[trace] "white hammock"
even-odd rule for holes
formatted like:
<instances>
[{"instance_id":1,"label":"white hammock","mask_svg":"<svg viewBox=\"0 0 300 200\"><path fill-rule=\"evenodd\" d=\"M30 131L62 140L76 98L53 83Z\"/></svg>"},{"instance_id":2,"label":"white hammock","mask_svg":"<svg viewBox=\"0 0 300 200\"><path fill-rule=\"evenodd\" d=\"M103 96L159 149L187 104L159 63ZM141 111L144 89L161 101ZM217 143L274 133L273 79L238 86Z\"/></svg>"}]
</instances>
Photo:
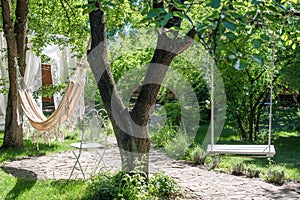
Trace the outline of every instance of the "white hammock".
<instances>
[{"instance_id":1,"label":"white hammock","mask_svg":"<svg viewBox=\"0 0 300 200\"><path fill-rule=\"evenodd\" d=\"M21 102L21 106L31 125L36 129L40 131L45 131L47 132L53 129L68 119L72 115L77 104L80 98L80 96L83 90L85 85L85 81L87 66L85 56L78 65L74 75L70 80L64 95L59 105L52 115L48 118L44 115L42 111L38 106L34 99L30 90L26 86L24 82L22 76L19 80L19 86L18 90Z\"/></svg>"}]
</instances>

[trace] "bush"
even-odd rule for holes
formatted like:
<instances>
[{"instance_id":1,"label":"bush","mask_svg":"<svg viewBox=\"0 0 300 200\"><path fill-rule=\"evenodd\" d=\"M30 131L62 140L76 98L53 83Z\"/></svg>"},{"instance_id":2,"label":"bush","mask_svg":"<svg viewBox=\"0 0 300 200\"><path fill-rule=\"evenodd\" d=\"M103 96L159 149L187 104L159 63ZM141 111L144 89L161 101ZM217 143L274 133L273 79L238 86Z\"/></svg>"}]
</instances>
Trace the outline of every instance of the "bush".
<instances>
[{"instance_id":1,"label":"bush","mask_svg":"<svg viewBox=\"0 0 300 200\"><path fill-rule=\"evenodd\" d=\"M231 174L238 176L240 176L244 174L245 170L245 165L243 163L239 162L240 163L235 163L233 164Z\"/></svg>"},{"instance_id":2,"label":"bush","mask_svg":"<svg viewBox=\"0 0 300 200\"><path fill-rule=\"evenodd\" d=\"M204 165L206 159L206 155L207 155L205 151L199 146L194 147L189 153L189 156L191 160L191 162L195 164Z\"/></svg>"},{"instance_id":3,"label":"bush","mask_svg":"<svg viewBox=\"0 0 300 200\"><path fill-rule=\"evenodd\" d=\"M261 172L260 168L259 170L255 165L250 165L245 168L245 173L246 177L251 178L255 178L253 177L258 178L260 176Z\"/></svg>"},{"instance_id":4,"label":"bush","mask_svg":"<svg viewBox=\"0 0 300 200\"><path fill-rule=\"evenodd\" d=\"M185 154L189 146L189 139L187 134L181 131L179 131L176 135L174 139L168 143L167 144L164 148L168 156L174 159L178 159L183 157Z\"/></svg>"},{"instance_id":5,"label":"bush","mask_svg":"<svg viewBox=\"0 0 300 200\"><path fill-rule=\"evenodd\" d=\"M264 178L265 181L276 184L281 185L283 184L285 179L286 179L286 172L285 174L286 169L285 167L276 165L271 165L267 171L263 178Z\"/></svg>"},{"instance_id":6,"label":"bush","mask_svg":"<svg viewBox=\"0 0 300 200\"><path fill-rule=\"evenodd\" d=\"M219 165L221 161L221 157L218 155L213 155L215 156L210 156L206 158L205 163L205 164L209 170L213 170L214 169Z\"/></svg>"},{"instance_id":7,"label":"bush","mask_svg":"<svg viewBox=\"0 0 300 200\"><path fill-rule=\"evenodd\" d=\"M112 199L129 200L165 199L174 199L183 196L183 190L177 185L173 179L161 173L154 174L154 176L149 178L149 182L148 183L145 175L141 173L136 173L128 174L123 171L121 171L114 174L107 172L102 172L96 177L92 179L87 189L87 193L83 199L90 200Z\"/></svg>"},{"instance_id":8,"label":"bush","mask_svg":"<svg viewBox=\"0 0 300 200\"><path fill-rule=\"evenodd\" d=\"M152 142L154 142L157 148L163 148L174 139L177 133L177 128L172 126L173 125L169 124L162 127L159 131L152 134L151 138Z\"/></svg>"},{"instance_id":9,"label":"bush","mask_svg":"<svg viewBox=\"0 0 300 200\"><path fill-rule=\"evenodd\" d=\"M149 192L151 195L152 196L158 197L158 199L176 199L176 197L180 197L184 196L184 193L181 187L177 185L174 179L162 173L155 173L153 178L150 179L149 186Z\"/></svg>"}]
</instances>

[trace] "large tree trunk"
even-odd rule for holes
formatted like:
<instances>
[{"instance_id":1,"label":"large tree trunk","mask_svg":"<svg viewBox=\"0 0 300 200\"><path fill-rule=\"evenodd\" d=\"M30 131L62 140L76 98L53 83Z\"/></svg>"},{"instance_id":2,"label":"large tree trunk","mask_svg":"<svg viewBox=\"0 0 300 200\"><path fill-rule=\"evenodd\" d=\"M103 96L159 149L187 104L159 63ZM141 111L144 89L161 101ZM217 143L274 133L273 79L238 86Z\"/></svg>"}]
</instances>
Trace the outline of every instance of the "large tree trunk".
<instances>
[{"instance_id":1,"label":"large tree trunk","mask_svg":"<svg viewBox=\"0 0 300 200\"><path fill-rule=\"evenodd\" d=\"M19 66L19 71L23 76L25 71L26 66L25 62L26 54L26 30L27 32L26 24L28 12L28 0L18 0L16 10L16 21L14 25L12 14L11 5L9 0L1 0L3 23L3 28L5 36L7 42L8 56L8 61L9 87L8 100L6 112L4 140L2 148L12 148L14 147L19 148L23 148L23 132L22 128L23 122L23 113L19 99L17 86L18 68Z\"/></svg>"},{"instance_id":2,"label":"large tree trunk","mask_svg":"<svg viewBox=\"0 0 300 200\"><path fill-rule=\"evenodd\" d=\"M150 109L154 104L163 79L165 76L169 66L175 56L185 50L192 44L195 33L194 29L188 32L187 36L183 39L178 37L177 39L170 39L164 31L158 35L158 39L157 46L151 61L148 67L144 82L134 107L131 111L125 107L118 93L111 71L107 56L106 41L106 30L104 17L104 13L99 3L99 10L92 11L89 16L91 28L91 49L88 54L88 59L97 83L105 107L112 122L121 156L123 170L130 172L140 170L148 176L148 168L150 145L150 138L147 126L150 115ZM174 24L178 24L175 20ZM166 26L170 26L169 22Z\"/></svg>"}]
</instances>

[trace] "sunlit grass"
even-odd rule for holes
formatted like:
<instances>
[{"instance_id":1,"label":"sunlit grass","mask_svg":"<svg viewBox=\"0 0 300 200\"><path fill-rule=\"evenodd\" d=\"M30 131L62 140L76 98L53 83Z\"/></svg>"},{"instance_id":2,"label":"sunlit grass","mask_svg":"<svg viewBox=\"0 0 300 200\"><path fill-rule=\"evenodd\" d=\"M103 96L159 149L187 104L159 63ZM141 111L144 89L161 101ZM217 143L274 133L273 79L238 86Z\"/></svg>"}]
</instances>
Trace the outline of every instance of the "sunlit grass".
<instances>
[{"instance_id":1,"label":"sunlit grass","mask_svg":"<svg viewBox=\"0 0 300 200\"><path fill-rule=\"evenodd\" d=\"M21 159L25 157L48 155L52 153L59 152L71 149L70 144L75 141L79 141L77 137L66 137L69 139L65 139L64 142L53 141L48 144L42 143L34 144L29 140L24 140L24 148L20 149L0 149L0 163L4 161ZM0 146L2 145L3 141L3 133L0 133Z\"/></svg>"},{"instance_id":2,"label":"sunlit grass","mask_svg":"<svg viewBox=\"0 0 300 200\"><path fill-rule=\"evenodd\" d=\"M7 174L0 168L0 199L15 200L50 200L48 199L54 200L77 199L81 199L83 196L88 185L87 181L78 180L74 181L70 181L67 185L65 180L37 180L29 178L18 178L11 176Z\"/></svg>"}]
</instances>

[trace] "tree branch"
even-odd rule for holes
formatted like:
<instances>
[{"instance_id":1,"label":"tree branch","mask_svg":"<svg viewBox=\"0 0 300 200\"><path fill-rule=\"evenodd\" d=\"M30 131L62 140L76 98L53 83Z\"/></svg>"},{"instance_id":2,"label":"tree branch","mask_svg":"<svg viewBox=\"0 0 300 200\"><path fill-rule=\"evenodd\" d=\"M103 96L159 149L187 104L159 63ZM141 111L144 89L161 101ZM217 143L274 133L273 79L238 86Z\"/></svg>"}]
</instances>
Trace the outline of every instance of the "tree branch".
<instances>
[{"instance_id":1,"label":"tree branch","mask_svg":"<svg viewBox=\"0 0 300 200\"><path fill-rule=\"evenodd\" d=\"M69 26L69 30L70 28L71 22L70 17L66 8L64 4L63 0L60 0L60 2L64 11L65 11L66 16L68 21Z\"/></svg>"}]
</instances>

